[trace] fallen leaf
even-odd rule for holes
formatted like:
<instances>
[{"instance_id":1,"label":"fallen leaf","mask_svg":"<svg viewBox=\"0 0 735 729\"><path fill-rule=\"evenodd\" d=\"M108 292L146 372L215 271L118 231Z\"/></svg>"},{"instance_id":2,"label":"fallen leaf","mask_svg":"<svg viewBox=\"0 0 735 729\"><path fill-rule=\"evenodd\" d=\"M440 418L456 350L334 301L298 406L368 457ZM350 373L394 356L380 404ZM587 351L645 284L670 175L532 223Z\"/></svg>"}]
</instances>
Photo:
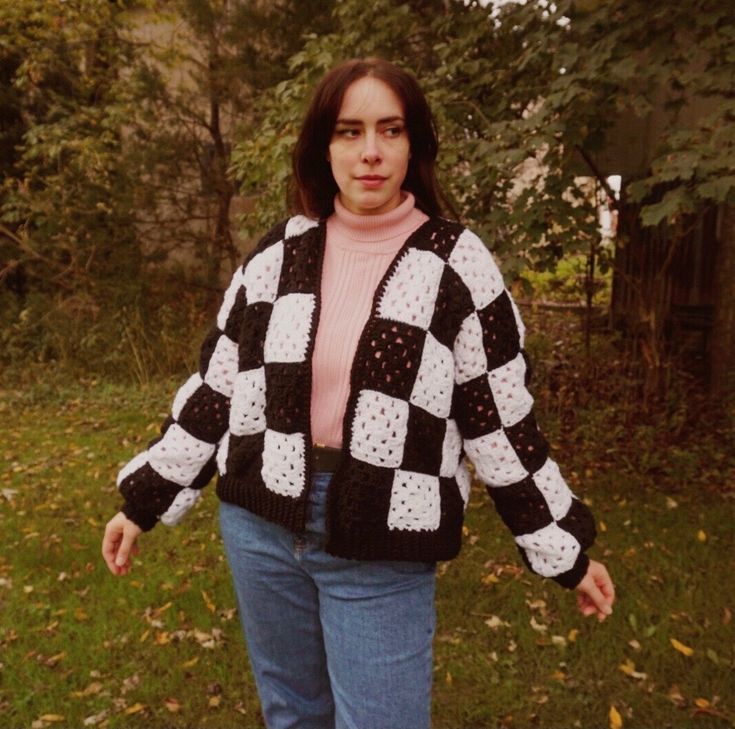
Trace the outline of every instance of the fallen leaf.
<instances>
[{"instance_id":1,"label":"fallen leaf","mask_svg":"<svg viewBox=\"0 0 735 729\"><path fill-rule=\"evenodd\" d=\"M181 711L181 705L179 701L175 698L164 698L164 704L169 712L174 713Z\"/></svg>"},{"instance_id":2,"label":"fallen leaf","mask_svg":"<svg viewBox=\"0 0 735 729\"><path fill-rule=\"evenodd\" d=\"M453 681L452 675L448 670L445 675L445 683L448 685L452 685Z\"/></svg>"},{"instance_id":3,"label":"fallen leaf","mask_svg":"<svg viewBox=\"0 0 735 729\"><path fill-rule=\"evenodd\" d=\"M497 584L500 581L497 575L491 573L483 577L481 581L483 585Z\"/></svg>"},{"instance_id":4,"label":"fallen leaf","mask_svg":"<svg viewBox=\"0 0 735 729\"><path fill-rule=\"evenodd\" d=\"M207 608L212 613L216 612L216 608L214 604L209 597L205 590L201 590L201 594Z\"/></svg>"},{"instance_id":5,"label":"fallen leaf","mask_svg":"<svg viewBox=\"0 0 735 729\"><path fill-rule=\"evenodd\" d=\"M500 619L497 615L493 615L484 621L485 625L492 629L496 629L500 627L507 627L511 624Z\"/></svg>"},{"instance_id":6,"label":"fallen leaf","mask_svg":"<svg viewBox=\"0 0 735 729\"><path fill-rule=\"evenodd\" d=\"M732 613L730 609L726 607L723 609L722 624L724 625L729 625L732 619Z\"/></svg>"},{"instance_id":7,"label":"fallen leaf","mask_svg":"<svg viewBox=\"0 0 735 729\"><path fill-rule=\"evenodd\" d=\"M218 708L221 702L221 696L217 695L215 696L211 696L209 699L208 703L210 708Z\"/></svg>"},{"instance_id":8,"label":"fallen leaf","mask_svg":"<svg viewBox=\"0 0 735 729\"><path fill-rule=\"evenodd\" d=\"M567 636L568 641L571 642L576 642L577 637L579 633L579 630L575 628L570 630Z\"/></svg>"},{"instance_id":9,"label":"fallen leaf","mask_svg":"<svg viewBox=\"0 0 735 729\"><path fill-rule=\"evenodd\" d=\"M544 633L548 630L548 626L537 622L533 615L529 621L532 628L537 632Z\"/></svg>"},{"instance_id":10,"label":"fallen leaf","mask_svg":"<svg viewBox=\"0 0 735 729\"><path fill-rule=\"evenodd\" d=\"M620 729L623 725L622 717L614 705L611 705L609 712L609 723L610 729Z\"/></svg>"},{"instance_id":11,"label":"fallen leaf","mask_svg":"<svg viewBox=\"0 0 735 729\"><path fill-rule=\"evenodd\" d=\"M83 726L94 726L102 722L106 719L109 714L109 710L106 709L97 714L86 717L83 721Z\"/></svg>"},{"instance_id":12,"label":"fallen leaf","mask_svg":"<svg viewBox=\"0 0 735 729\"><path fill-rule=\"evenodd\" d=\"M703 542L707 541L707 536L705 532L704 531L700 529L697 533L697 537L698 541Z\"/></svg>"},{"instance_id":13,"label":"fallen leaf","mask_svg":"<svg viewBox=\"0 0 735 729\"><path fill-rule=\"evenodd\" d=\"M567 643L566 639L562 636L558 635L551 635L551 642L558 647L566 647Z\"/></svg>"},{"instance_id":14,"label":"fallen leaf","mask_svg":"<svg viewBox=\"0 0 735 729\"><path fill-rule=\"evenodd\" d=\"M130 715L141 712L145 709L145 705L139 702L129 707L126 708L124 712L126 715Z\"/></svg>"},{"instance_id":15,"label":"fallen leaf","mask_svg":"<svg viewBox=\"0 0 735 729\"><path fill-rule=\"evenodd\" d=\"M695 650L674 638L671 638L670 641L672 645L676 650L680 652L686 656L692 656Z\"/></svg>"},{"instance_id":16,"label":"fallen leaf","mask_svg":"<svg viewBox=\"0 0 735 729\"><path fill-rule=\"evenodd\" d=\"M685 705L686 701L680 691L679 686L675 684L671 686L671 687L668 693L668 697L677 707L681 707Z\"/></svg>"},{"instance_id":17,"label":"fallen leaf","mask_svg":"<svg viewBox=\"0 0 735 729\"><path fill-rule=\"evenodd\" d=\"M62 722L66 719L63 715L55 714L45 714L38 718L42 721L51 723Z\"/></svg>"},{"instance_id":18,"label":"fallen leaf","mask_svg":"<svg viewBox=\"0 0 735 729\"><path fill-rule=\"evenodd\" d=\"M694 701L695 705L700 708L708 708L712 705L710 703L707 699L701 698L696 698Z\"/></svg>"},{"instance_id":19,"label":"fallen leaf","mask_svg":"<svg viewBox=\"0 0 735 729\"><path fill-rule=\"evenodd\" d=\"M192 667L198 663L199 659L199 657L196 657L184 662L181 667L188 668Z\"/></svg>"},{"instance_id":20,"label":"fallen leaf","mask_svg":"<svg viewBox=\"0 0 735 729\"><path fill-rule=\"evenodd\" d=\"M630 659L626 659L624 663L619 665L618 668L626 675L636 679L642 680L647 678L647 674L642 672L635 671L635 664Z\"/></svg>"}]
</instances>

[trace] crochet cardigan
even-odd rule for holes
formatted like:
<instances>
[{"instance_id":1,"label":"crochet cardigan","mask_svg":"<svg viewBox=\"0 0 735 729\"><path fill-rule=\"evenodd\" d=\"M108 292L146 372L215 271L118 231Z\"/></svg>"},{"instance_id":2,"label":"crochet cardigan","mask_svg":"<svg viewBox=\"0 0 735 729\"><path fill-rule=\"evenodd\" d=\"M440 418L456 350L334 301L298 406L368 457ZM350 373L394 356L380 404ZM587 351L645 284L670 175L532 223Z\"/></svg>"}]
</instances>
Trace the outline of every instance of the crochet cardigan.
<instances>
[{"instance_id":1,"label":"crochet cardigan","mask_svg":"<svg viewBox=\"0 0 735 729\"><path fill-rule=\"evenodd\" d=\"M343 454L328 487L325 551L344 558L431 561L452 559L459 553L471 479L465 458L469 459L514 538L524 563L534 572L573 589L587 572L586 550L595 540L594 518L565 483L535 422L528 390L523 324L490 252L476 235L459 224L436 217L426 221L406 239L375 291L371 313L361 334L350 374L350 393L343 423ZM200 368L177 392L160 436L123 468L118 477L125 515L147 532L159 521L173 526L198 499L203 488L218 469L218 498L245 508L296 533L304 532L312 470L310 420L311 360L320 308L320 276L327 224L297 215L271 229L233 276L213 327L202 346Z\"/></svg>"}]
</instances>

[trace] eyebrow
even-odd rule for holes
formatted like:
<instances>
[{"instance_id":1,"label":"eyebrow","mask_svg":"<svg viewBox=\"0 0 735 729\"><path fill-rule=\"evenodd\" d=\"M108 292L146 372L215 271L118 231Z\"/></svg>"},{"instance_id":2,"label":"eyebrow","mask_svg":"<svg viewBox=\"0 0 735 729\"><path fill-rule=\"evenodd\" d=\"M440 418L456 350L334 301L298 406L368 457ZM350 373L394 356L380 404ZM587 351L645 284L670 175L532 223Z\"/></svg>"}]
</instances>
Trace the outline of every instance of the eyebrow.
<instances>
[{"instance_id":1,"label":"eyebrow","mask_svg":"<svg viewBox=\"0 0 735 729\"><path fill-rule=\"evenodd\" d=\"M338 118L335 124L356 125L362 125L363 121L359 119ZM378 120L378 124L383 124L390 123L398 121L405 122L405 119L401 116L392 116L384 118Z\"/></svg>"}]
</instances>

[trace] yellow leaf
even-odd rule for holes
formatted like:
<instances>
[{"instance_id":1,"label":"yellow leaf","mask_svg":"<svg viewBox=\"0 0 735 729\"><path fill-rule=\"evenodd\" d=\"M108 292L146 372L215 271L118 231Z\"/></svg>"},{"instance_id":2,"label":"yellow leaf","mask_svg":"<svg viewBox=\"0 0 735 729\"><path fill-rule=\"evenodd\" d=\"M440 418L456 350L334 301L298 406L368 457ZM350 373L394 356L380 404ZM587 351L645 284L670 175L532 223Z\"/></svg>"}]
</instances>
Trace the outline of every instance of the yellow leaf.
<instances>
[{"instance_id":1,"label":"yellow leaf","mask_svg":"<svg viewBox=\"0 0 735 729\"><path fill-rule=\"evenodd\" d=\"M166 631L160 631L156 633L155 642L158 645L164 645L169 644L171 640L170 633Z\"/></svg>"},{"instance_id":2,"label":"yellow leaf","mask_svg":"<svg viewBox=\"0 0 735 729\"><path fill-rule=\"evenodd\" d=\"M614 705L611 705L609 712L609 723L610 729L621 729L623 725L622 717Z\"/></svg>"},{"instance_id":3,"label":"yellow leaf","mask_svg":"<svg viewBox=\"0 0 735 729\"><path fill-rule=\"evenodd\" d=\"M579 633L579 630L575 628L576 629L571 629L568 634L567 639L571 642L575 642Z\"/></svg>"},{"instance_id":4,"label":"yellow leaf","mask_svg":"<svg viewBox=\"0 0 735 729\"><path fill-rule=\"evenodd\" d=\"M707 536L705 532L704 531L700 529L697 533L697 538L700 542L704 542L707 540Z\"/></svg>"},{"instance_id":5,"label":"yellow leaf","mask_svg":"<svg viewBox=\"0 0 735 729\"><path fill-rule=\"evenodd\" d=\"M693 655L694 651L691 647L685 645L674 638L671 638L670 641L673 647L678 651L687 656Z\"/></svg>"},{"instance_id":6,"label":"yellow leaf","mask_svg":"<svg viewBox=\"0 0 735 729\"><path fill-rule=\"evenodd\" d=\"M126 708L124 712L127 715L131 715L135 713L139 713L145 709L145 705L139 702Z\"/></svg>"},{"instance_id":7,"label":"yellow leaf","mask_svg":"<svg viewBox=\"0 0 735 729\"><path fill-rule=\"evenodd\" d=\"M445 681L447 685L452 685L453 681L452 674L448 671L447 670L445 677Z\"/></svg>"},{"instance_id":8,"label":"yellow leaf","mask_svg":"<svg viewBox=\"0 0 735 729\"><path fill-rule=\"evenodd\" d=\"M701 698L695 698L694 703L700 708L708 708L712 705L710 703L707 699Z\"/></svg>"},{"instance_id":9,"label":"yellow leaf","mask_svg":"<svg viewBox=\"0 0 735 729\"><path fill-rule=\"evenodd\" d=\"M201 594L207 608L212 613L216 612L216 608L214 604L209 597L205 590L201 590Z\"/></svg>"},{"instance_id":10,"label":"yellow leaf","mask_svg":"<svg viewBox=\"0 0 735 729\"><path fill-rule=\"evenodd\" d=\"M181 667L188 668L192 667L198 663L199 657L196 657L184 662Z\"/></svg>"},{"instance_id":11,"label":"yellow leaf","mask_svg":"<svg viewBox=\"0 0 735 729\"><path fill-rule=\"evenodd\" d=\"M45 714L40 717L41 721L52 723L57 722L61 722L65 720L64 716L57 714Z\"/></svg>"},{"instance_id":12,"label":"yellow leaf","mask_svg":"<svg viewBox=\"0 0 735 729\"><path fill-rule=\"evenodd\" d=\"M87 523L94 528L98 528L99 524L92 516L87 519Z\"/></svg>"},{"instance_id":13,"label":"yellow leaf","mask_svg":"<svg viewBox=\"0 0 735 729\"><path fill-rule=\"evenodd\" d=\"M88 620L89 616L83 608L77 607L74 611L74 615L75 619L82 622Z\"/></svg>"},{"instance_id":14,"label":"yellow leaf","mask_svg":"<svg viewBox=\"0 0 735 729\"><path fill-rule=\"evenodd\" d=\"M141 643L146 641L150 634L150 630L148 629L143 632L143 633L140 637L140 639L139 639Z\"/></svg>"},{"instance_id":15,"label":"yellow leaf","mask_svg":"<svg viewBox=\"0 0 735 729\"><path fill-rule=\"evenodd\" d=\"M482 578L482 584L485 585L495 584L499 582L499 578L493 573L487 575Z\"/></svg>"},{"instance_id":16,"label":"yellow leaf","mask_svg":"<svg viewBox=\"0 0 735 729\"><path fill-rule=\"evenodd\" d=\"M600 532L606 532L607 530L606 524L601 520L599 520L598 523L598 527Z\"/></svg>"},{"instance_id":17,"label":"yellow leaf","mask_svg":"<svg viewBox=\"0 0 735 729\"><path fill-rule=\"evenodd\" d=\"M156 618L158 617L166 611L172 606L172 602L167 602L167 603L153 611L153 617Z\"/></svg>"},{"instance_id":18,"label":"yellow leaf","mask_svg":"<svg viewBox=\"0 0 735 729\"><path fill-rule=\"evenodd\" d=\"M164 698L164 704L169 712L174 713L180 711L181 705L179 701L175 698Z\"/></svg>"},{"instance_id":19,"label":"yellow leaf","mask_svg":"<svg viewBox=\"0 0 735 729\"><path fill-rule=\"evenodd\" d=\"M220 705L221 701L221 696L217 695L213 696L211 696L208 703L210 708L216 708Z\"/></svg>"},{"instance_id":20,"label":"yellow leaf","mask_svg":"<svg viewBox=\"0 0 735 729\"><path fill-rule=\"evenodd\" d=\"M66 656L66 652L62 651L62 652L49 657L42 662L48 667L53 667Z\"/></svg>"}]
</instances>

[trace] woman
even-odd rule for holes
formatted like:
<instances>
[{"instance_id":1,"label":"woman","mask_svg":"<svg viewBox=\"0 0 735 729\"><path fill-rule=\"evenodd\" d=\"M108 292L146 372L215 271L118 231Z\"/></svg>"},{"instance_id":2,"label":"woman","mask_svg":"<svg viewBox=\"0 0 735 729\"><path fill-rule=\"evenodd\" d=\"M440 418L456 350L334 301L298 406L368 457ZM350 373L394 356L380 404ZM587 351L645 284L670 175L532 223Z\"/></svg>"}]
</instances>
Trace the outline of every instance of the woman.
<instances>
[{"instance_id":1,"label":"woman","mask_svg":"<svg viewBox=\"0 0 735 729\"><path fill-rule=\"evenodd\" d=\"M291 727L428 728L430 724L435 563L458 555L470 481L465 455L487 488L530 570L577 591L578 609L603 621L611 611L615 591L604 566L584 555L596 535L592 515L566 486L535 424L526 379L522 322L488 250L470 230L442 218L434 169L438 143L430 110L413 76L386 61L352 60L331 70L317 87L292 158L298 215L271 229L232 278L214 328L202 347L201 367L178 392L160 437L121 471L118 482L126 504L106 527L102 553L113 575L128 574L138 535L161 522L176 524L217 469L222 534L264 715L268 729Z\"/></svg>"}]
</instances>

